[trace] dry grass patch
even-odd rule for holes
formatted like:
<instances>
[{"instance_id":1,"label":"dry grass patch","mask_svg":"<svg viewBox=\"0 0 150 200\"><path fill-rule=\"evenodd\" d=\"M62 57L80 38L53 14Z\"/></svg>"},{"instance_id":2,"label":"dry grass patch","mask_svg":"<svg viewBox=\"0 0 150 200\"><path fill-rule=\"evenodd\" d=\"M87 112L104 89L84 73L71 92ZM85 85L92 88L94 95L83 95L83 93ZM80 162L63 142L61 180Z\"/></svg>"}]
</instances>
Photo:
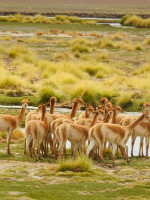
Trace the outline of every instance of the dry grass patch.
<instances>
[{"instance_id":1,"label":"dry grass patch","mask_svg":"<svg viewBox=\"0 0 150 200\"><path fill-rule=\"evenodd\" d=\"M86 156L84 155L80 156L79 156L74 159L65 159L59 160L59 163L58 161L59 167L58 165L57 171L62 172L68 171L77 172L87 172L91 171L92 160Z\"/></svg>"}]
</instances>

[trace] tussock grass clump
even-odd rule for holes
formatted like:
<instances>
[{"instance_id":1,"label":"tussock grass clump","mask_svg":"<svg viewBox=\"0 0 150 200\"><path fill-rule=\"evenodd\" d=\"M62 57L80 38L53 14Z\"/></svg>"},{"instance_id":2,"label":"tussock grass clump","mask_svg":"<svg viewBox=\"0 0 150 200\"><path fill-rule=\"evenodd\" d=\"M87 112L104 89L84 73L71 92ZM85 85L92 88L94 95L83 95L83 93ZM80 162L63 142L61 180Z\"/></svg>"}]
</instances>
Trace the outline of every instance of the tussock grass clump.
<instances>
[{"instance_id":1,"label":"tussock grass clump","mask_svg":"<svg viewBox=\"0 0 150 200\"><path fill-rule=\"evenodd\" d=\"M79 52L75 52L74 55L76 58L80 58L81 56Z\"/></svg>"},{"instance_id":2,"label":"tussock grass clump","mask_svg":"<svg viewBox=\"0 0 150 200\"><path fill-rule=\"evenodd\" d=\"M135 49L140 51L144 49L142 47L139 43L138 45L136 45Z\"/></svg>"},{"instance_id":3,"label":"tussock grass clump","mask_svg":"<svg viewBox=\"0 0 150 200\"><path fill-rule=\"evenodd\" d=\"M134 15L130 15L128 16L124 16L121 21L121 24L125 25L129 25L139 28L150 28L150 18L146 19L144 19L138 16Z\"/></svg>"},{"instance_id":4,"label":"tussock grass clump","mask_svg":"<svg viewBox=\"0 0 150 200\"><path fill-rule=\"evenodd\" d=\"M95 59L98 61L107 61L108 63L110 55L108 51L103 51L95 55Z\"/></svg>"},{"instance_id":5,"label":"tussock grass clump","mask_svg":"<svg viewBox=\"0 0 150 200\"><path fill-rule=\"evenodd\" d=\"M51 29L50 32L51 34L58 35L59 34L59 30L55 29Z\"/></svg>"},{"instance_id":6,"label":"tussock grass clump","mask_svg":"<svg viewBox=\"0 0 150 200\"><path fill-rule=\"evenodd\" d=\"M36 35L41 36L39 35L44 35L45 33L46 32L40 30L36 32Z\"/></svg>"},{"instance_id":7,"label":"tussock grass clump","mask_svg":"<svg viewBox=\"0 0 150 200\"><path fill-rule=\"evenodd\" d=\"M89 80L84 80L86 81L81 81L77 83L74 87L71 92L71 94L70 94L72 99L78 96L81 96L85 102L92 103L94 105L96 105L98 103L98 99L99 100L101 95L100 94L101 89L99 85L95 82L93 82Z\"/></svg>"},{"instance_id":8,"label":"tussock grass clump","mask_svg":"<svg viewBox=\"0 0 150 200\"><path fill-rule=\"evenodd\" d=\"M1 79L0 80L0 88L7 89L16 89L17 87L21 87L22 83L21 84L21 79L20 78L16 76L13 76L6 74L2 76L0 74Z\"/></svg>"},{"instance_id":9,"label":"tussock grass clump","mask_svg":"<svg viewBox=\"0 0 150 200\"><path fill-rule=\"evenodd\" d=\"M44 103L49 101L50 97L55 96L59 101L60 97L58 94L58 92L55 92L55 91L50 85L48 86L41 87L38 93L39 102L43 102Z\"/></svg>"},{"instance_id":10,"label":"tussock grass clump","mask_svg":"<svg viewBox=\"0 0 150 200\"><path fill-rule=\"evenodd\" d=\"M19 129L16 129L14 130L12 135L12 139L17 140L19 140L25 138L25 134L20 130L22 129L17 128Z\"/></svg>"},{"instance_id":11,"label":"tussock grass clump","mask_svg":"<svg viewBox=\"0 0 150 200\"><path fill-rule=\"evenodd\" d=\"M7 136L6 132L0 132L0 141L7 138Z\"/></svg>"},{"instance_id":12,"label":"tussock grass clump","mask_svg":"<svg viewBox=\"0 0 150 200\"><path fill-rule=\"evenodd\" d=\"M133 103L131 96L131 93L126 93L128 92L125 93L120 95L120 97L119 97L117 102L119 106L120 105L122 108L126 108L132 105Z\"/></svg>"},{"instance_id":13,"label":"tussock grass clump","mask_svg":"<svg viewBox=\"0 0 150 200\"><path fill-rule=\"evenodd\" d=\"M7 41L11 41L12 39L13 38L9 35L8 35L1 37L1 40Z\"/></svg>"},{"instance_id":14,"label":"tussock grass clump","mask_svg":"<svg viewBox=\"0 0 150 200\"><path fill-rule=\"evenodd\" d=\"M105 39L103 40L102 41L102 42L100 46L101 48L108 47L115 47L113 41L109 39Z\"/></svg>"},{"instance_id":15,"label":"tussock grass clump","mask_svg":"<svg viewBox=\"0 0 150 200\"><path fill-rule=\"evenodd\" d=\"M134 71L133 74L134 75L138 75L148 73L150 72L150 62L149 62L144 65L140 67L140 69Z\"/></svg>"},{"instance_id":16,"label":"tussock grass clump","mask_svg":"<svg viewBox=\"0 0 150 200\"><path fill-rule=\"evenodd\" d=\"M59 165L57 169L58 172L72 171L73 172L87 172L91 171L92 160L86 156L84 155L80 156L79 156L74 159L68 158L70 159L65 159L59 160Z\"/></svg>"},{"instance_id":17,"label":"tussock grass clump","mask_svg":"<svg viewBox=\"0 0 150 200\"><path fill-rule=\"evenodd\" d=\"M24 42L26 41L22 38L17 38L17 42Z\"/></svg>"},{"instance_id":18,"label":"tussock grass clump","mask_svg":"<svg viewBox=\"0 0 150 200\"><path fill-rule=\"evenodd\" d=\"M31 37L27 39L26 42L29 43L49 43L49 41L47 39L35 37Z\"/></svg>"},{"instance_id":19,"label":"tussock grass clump","mask_svg":"<svg viewBox=\"0 0 150 200\"><path fill-rule=\"evenodd\" d=\"M88 74L93 76L96 75L99 70L99 67L97 66L84 66L83 70L88 73Z\"/></svg>"},{"instance_id":20,"label":"tussock grass clump","mask_svg":"<svg viewBox=\"0 0 150 200\"><path fill-rule=\"evenodd\" d=\"M144 42L144 44L149 45L150 45L150 38L147 38Z\"/></svg>"},{"instance_id":21,"label":"tussock grass clump","mask_svg":"<svg viewBox=\"0 0 150 200\"><path fill-rule=\"evenodd\" d=\"M110 38L115 41L120 41L124 39L126 35L126 34L122 32L118 32L112 35L111 36Z\"/></svg>"},{"instance_id":22,"label":"tussock grass clump","mask_svg":"<svg viewBox=\"0 0 150 200\"><path fill-rule=\"evenodd\" d=\"M19 64L23 62L28 63L36 63L36 56L34 52L27 48L23 45L19 44L20 45L13 45L9 48L7 49L6 53L7 53L9 57L13 59L12 63L15 65L21 65Z\"/></svg>"},{"instance_id":23,"label":"tussock grass clump","mask_svg":"<svg viewBox=\"0 0 150 200\"><path fill-rule=\"evenodd\" d=\"M92 20L90 20L82 19L76 16L59 15L56 15L55 18L50 18L46 16L38 14L33 17L21 15L22 14L18 14L14 15L10 15L6 17L2 17L1 15L0 20L1 21L17 22L24 23L41 23L58 24L79 24L96 25L97 23L96 21Z\"/></svg>"},{"instance_id":24,"label":"tussock grass clump","mask_svg":"<svg viewBox=\"0 0 150 200\"><path fill-rule=\"evenodd\" d=\"M84 23L87 25L97 25L97 22L93 20L89 20Z\"/></svg>"},{"instance_id":25,"label":"tussock grass clump","mask_svg":"<svg viewBox=\"0 0 150 200\"><path fill-rule=\"evenodd\" d=\"M64 61L71 60L72 59L72 55L71 57L70 53L66 52L64 53L58 54L57 52L56 56L55 54L53 59L57 61L59 61L66 60Z\"/></svg>"},{"instance_id":26,"label":"tussock grass clump","mask_svg":"<svg viewBox=\"0 0 150 200\"><path fill-rule=\"evenodd\" d=\"M89 53L90 50L89 50L88 46L86 46L82 44L74 44L71 50L73 51L77 51L81 53Z\"/></svg>"},{"instance_id":27,"label":"tussock grass clump","mask_svg":"<svg viewBox=\"0 0 150 200\"><path fill-rule=\"evenodd\" d=\"M19 45L15 45L11 47L10 48L8 51L8 55L12 58L16 58L16 57L21 55L22 54L23 55L32 53L30 51L23 46Z\"/></svg>"}]
</instances>

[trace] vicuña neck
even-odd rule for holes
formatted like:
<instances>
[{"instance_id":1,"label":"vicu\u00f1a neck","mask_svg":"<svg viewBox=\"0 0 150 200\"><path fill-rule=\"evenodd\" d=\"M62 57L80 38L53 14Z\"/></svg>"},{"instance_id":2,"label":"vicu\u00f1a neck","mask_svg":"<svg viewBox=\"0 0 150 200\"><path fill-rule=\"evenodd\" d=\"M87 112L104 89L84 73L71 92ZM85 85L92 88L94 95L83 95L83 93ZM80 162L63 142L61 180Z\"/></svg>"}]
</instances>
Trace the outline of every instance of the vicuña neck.
<instances>
[{"instance_id":1,"label":"vicu\u00f1a neck","mask_svg":"<svg viewBox=\"0 0 150 200\"><path fill-rule=\"evenodd\" d=\"M96 124L98 120L99 113L96 113L94 116L94 117L90 125L90 127L94 126Z\"/></svg>"},{"instance_id":2,"label":"vicu\u00f1a neck","mask_svg":"<svg viewBox=\"0 0 150 200\"><path fill-rule=\"evenodd\" d=\"M86 108L85 114L85 118L89 118L89 114Z\"/></svg>"},{"instance_id":3,"label":"vicu\u00f1a neck","mask_svg":"<svg viewBox=\"0 0 150 200\"><path fill-rule=\"evenodd\" d=\"M41 122L42 121L46 120L45 119L46 109L43 105L42 110Z\"/></svg>"},{"instance_id":4,"label":"vicu\u00f1a neck","mask_svg":"<svg viewBox=\"0 0 150 200\"><path fill-rule=\"evenodd\" d=\"M18 125L22 122L25 112L26 108L24 107L23 106L18 116L17 117Z\"/></svg>"},{"instance_id":5,"label":"vicu\u00f1a neck","mask_svg":"<svg viewBox=\"0 0 150 200\"><path fill-rule=\"evenodd\" d=\"M112 115L108 114L107 115L107 116L104 121L106 123L108 123L110 119L110 116Z\"/></svg>"},{"instance_id":6,"label":"vicu\u00f1a neck","mask_svg":"<svg viewBox=\"0 0 150 200\"><path fill-rule=\"evenodd\" d=\"M51 102L50 105L50 114L54 114L55 102Z\"/></svg>"},{"instance_id":7,"label":"vicu\u00f1a neck","mask_svg":"<svg viewBox=\"0 0 150 200\"><path fill-rule=\"evenodd\" d=\"M70 113L70 118L74 118L76 116L78 108L78 102L75 102L72 108L71 115Z\"/></svg>"},{"instance_id":8,"label":"vicu\u00f1a neck","mask_svg":"<svg viewBox=\"0 0 150 200\"><path fill-rule=\"evenodd\" d=\"M136 127L144 118L145 114L142 115L135 121L126 127L129 127L127 128L131 130L132 129Z\"/></svg>"},{"instance_id":9,"label":"vicu\u00f1a neck","mask_svg":"<svg viewBox=\"0 0 150 200\"><path fill-rule=\"evenodd\" d=\"M117 113L116 110L114 110L112 118L112 123L114 124L118 123L116 122L117 120L116 121L117 117Z\"/></svg>"}]
</instances>

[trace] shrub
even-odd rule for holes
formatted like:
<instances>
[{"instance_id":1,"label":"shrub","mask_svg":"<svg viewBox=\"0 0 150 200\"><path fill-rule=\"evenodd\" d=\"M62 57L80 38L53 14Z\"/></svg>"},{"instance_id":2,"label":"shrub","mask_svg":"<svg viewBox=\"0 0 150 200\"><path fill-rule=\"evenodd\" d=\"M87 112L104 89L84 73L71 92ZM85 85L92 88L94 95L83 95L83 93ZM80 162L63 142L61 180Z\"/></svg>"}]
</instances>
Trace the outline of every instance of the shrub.
<instances>
[{"instance_id":1,"label":"shrub","mask_svg":"<svg viewBox=\"0 0 150 200\"><path fill-rule=\"evenodd\" d=\"M0 142L2 139L6 139L7 137L7 136L6 132L0 132Z\"/></svg>"},{"instance_id":2,"label":"shrub","mask_svg":"<svg viewBox=\"0 0 150 200\"><path fill-rule=\"evenodd\" d=\"M96 78L97 78L101 79L105 77L104 76L103 74L99 72L99 73L96 74Z\"/></svg>"},{"instance_id":3,"label":"shrub","mask_svg":"<svg viewBox=\"0 0 150 200\"><path fill-rule=\"evenodd\" d=\"M0 88L11 89L16 89L18 86L18 89L21 85L21 81L19 77L15 76L11 76L6 74L5 76L1 77L0 82Z\"/></svg>"},{"instance_id":4,"label":"shrub","mask_svg":"<svg viewBox=\"0 0 150 200\"><path fill-rule=\"evenodd\" d=\"M19 129L15 129L13 132L12 137L14 140L18 140L24 138L25 138L25 134L20 130L22 129L17 128Z\"/></svg>"},{"instance_id":5,"label":"shrub","mask_svg":"<svg viewBox=\"0 0 150 200\"><path fill-rule=\"evenodd\" d=\"M134 48L137 50L143 50L140 44L139 44Z\"/></svg>"},{"instance_id":6,"label":"shrub","mask_svg":"<svg viewBox=\"0 0 150 200\"><path fill-rule=\"evenodd\" d=\"M25 42L25 40L21 38L17 38L17 42Z\"/></svg>"},{"instance_id":7,"label":"shrub","mask_svg":"<svg viewBox=\"0 0 150 200\"><path fill-rule=\"evenodd\" d=\"M80 156L79 156L74 159L65 159L59 160L59 165L57 169L57 171L61 171L62 172L66 171L79 172L87 172L91 171L92 160L86 156L84 155Z\"/></svg>"},{"instance_id":8,"label":"shrub","mask_svg":"<svg viewBox=\"0 0 150 200\"><path fill-rule=\"evenodd\" d=\"M147 38L144 42L144 44L149 45L150 45L150 38Z\"/></svg>"},{"instance_id":9,"label":"shrub","mask_svg":"<svg viewBox=\"0 0 150 200\"><path fill-rule=\"evenodd\" d=\"M39 101L44 103L49 101L50 97L55 96L59 101L60 97L60 95L59 97L57 93L56 95L56 93L52 87L50 86L46 86L48 87L41 87L41 88L38 93Z\"/></svg>"},{"instance_id":10,"label":"shrub","mask_svg":"<svg viewBox=\"0 0 150 200\"><path fill-rule=\"evenodd\" d=\"M100 46L101 48L108 47L114 47L114 45L113 41L112 41L108 39L104 39L103 41L102 39L102 42Z\"/></svg>"},{"instance_id":11,"label":"shrub","mask_svg":"<svg viewBox=\"0 0 150 200\"><path fill-rule=\"evenodd\" d=\"M89 20L84 23L87 25L96 25L97 23L97 22L93 20Z\"/></svg>"},{"instance_id":12,"label":"shrub","mask_svg":"<svg viewBox=\"0 0 150 200\"><path fill-rule=\"evenodd\" d=\"M23 46L19 45L15 45L11 47L8 51L8 55L12 58L16 58L16 57L21 55L22 53L23 55L29 53L29 51Z\"/></svg>"},{"instance_id":13,"label":"shrub","mask_svg":"<svg viewBox=\"0 0 150 200\"><path fill-rule=\"evenodd\" d=\"M9 35L5 36L4 37L3 35L2 40L8 41L12 40L12 37Z\"/></svg>"},{"instance_id":14,"label":"shrub","mask_svg":"<svg viewBox=\"0 0 150 200\"><path fill-rule=\"evenodd\" d=\"M81 53L89 53L89 48L87 46L80 44L82 45L78 44L74 44L72 48L72 51L77 51Z\"/></svg>"},{"instance_id":15,"label":"shrub","mask_svg":"<svg viewBox=\"0 0 150 200\"><path fill-rule=\"evenodd\" d=\"M123 93L125 94L121 94L119 98L118 97L118 101L117 104L121 106L123 109L128 107L132 105L133 103L132 99L131 98L131 94L127 93Z\"/></svg>"},{"instance_id":16,"label":"shrub","mask_svg":"<svg viewBox=\"0 0 150 200\"><path fill-rule=\"evenodd\" d=\"M44 35L44 32L42 31L38 31L37 30L36 35Z\"/></svg>"},{"instance_id":17,"label":"shrub","mask_svg":"<svg viewBox=\"0 0 150 200\"><path fill-rule=\"evenodd\" d=\"M90 66L85 66L84 69L84 71L93 76L94 75L98 72L99 68L98 67Z\"/></svg>"},{"instance_id":18,"label":"shrub","mask_svg":"<svg viewBox=\"0 0 150 200\"><path fill-rule=\"evenodd\" d=\"M95 59L98 61L102 61L101 60L105 61L109 61L109 58L110 56L108 51L103 51L95 55Z\"/></svg>"},{"instance_id":19,"label":"shrub","mask_svg":"<svg viewBox=\"0 0 150 200\"><path fill-rule=\"evenodd\" d=\"M127 20L133 15L126 15L124 16L123 16L120 22L123 26L124 25L126 21Z\"/></svg>"},{"instance_id":20,"label":"shrub","mask_svg":"<svg viewBox=\"0 0 150 200\"><path fill-rule=\"evenodd\" d=\"M76 58L80 58L80 53L79 52L75 52L74 55Z\"/></svg>"},{"instance_id":21,"label":"shrub","mask_svg":"<svg viewBox=\"0 0 150 200\"><path fill-rule=\"evenodd\" d=\"M51 34L58 35L59 34L59 30L55 29L51 29L50 32Z\"/></svg>"},{"instance_id":22,"label":"shrub","mask_svg":"<svg viewBox=\"0 0 150 200\"><path fill-rule=\"evenodd\" d=\"M93 103L91 104L95 105L99 102L96 102L99 100L100 94L100 89L99 85L95 82L89 81L91 80L87 80L85 81L81 81L75 85L73 89L72 90L70 95L72 99L78 97L76 96L81 96L85 102L89 103Z\"/></svg>"},{"instance_id":23,"label":"shrub","mask_svg":"<svg viewBox=\"0 0 150 200\"><path fill-rule=\"evenodd\" d=\"M149 28L150 26L150 18L146 19L144 19L138 16L134 15L129 15L131 16L124 16L121 21L121 24L126 25L131 25L138 28Z\"/></svg>"}]
</instances>

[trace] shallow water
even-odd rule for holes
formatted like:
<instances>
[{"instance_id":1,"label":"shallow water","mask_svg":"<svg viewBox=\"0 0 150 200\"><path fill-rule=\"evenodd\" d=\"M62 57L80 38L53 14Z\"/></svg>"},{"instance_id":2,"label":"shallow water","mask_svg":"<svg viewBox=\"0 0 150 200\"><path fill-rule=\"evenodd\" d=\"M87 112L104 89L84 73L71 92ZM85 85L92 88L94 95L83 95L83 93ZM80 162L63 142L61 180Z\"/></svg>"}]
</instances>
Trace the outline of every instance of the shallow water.
<instances>
[{"instance_id":1,"label":"shallow water","mask_svg":"<svg viewBox=\"0 0 150 200\"><path fill-rule=\"evenodd\" d=\"M134 28L136 27L127 26L123 26L123 25L119 23L107 22L109 23L105 22L101 22L97 24L104 24L109 25L113 27L124 28Z\"/></svg>"}]
</instances>

